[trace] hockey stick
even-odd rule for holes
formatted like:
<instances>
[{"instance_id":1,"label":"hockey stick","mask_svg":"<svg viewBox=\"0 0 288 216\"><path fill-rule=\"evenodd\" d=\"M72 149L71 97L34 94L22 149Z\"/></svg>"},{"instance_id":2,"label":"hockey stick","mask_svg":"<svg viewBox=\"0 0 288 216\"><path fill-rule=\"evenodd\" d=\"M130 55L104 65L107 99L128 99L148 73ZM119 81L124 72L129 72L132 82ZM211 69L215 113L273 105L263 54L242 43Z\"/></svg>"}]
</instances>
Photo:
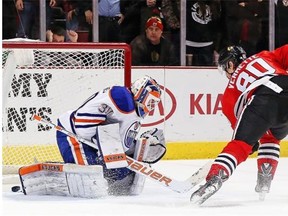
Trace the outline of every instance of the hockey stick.
<instances>
[{"instance_id":1,"label":"hockey stick","mask_svg":"<svg viewBox=\"0 0 288 216\"><path fill-rule=\"evenodd\" d=\"M208 172L213 161L208 162L185 181L178 181L160 172L153 169L147 164L138 161L126 155L126 157L128 164L127 168L139 174L144 176L149 179L160 184L161 185L179 193L183 193L188 191L198 184L204 179ZM78 136L73 133L68 131L61 127L37 115L33 115L32 118L38 121L42 122L71 137L76 139L81 142L93 148L97 148L96 144L83 138Z\"/></svg>"}]
</instances>

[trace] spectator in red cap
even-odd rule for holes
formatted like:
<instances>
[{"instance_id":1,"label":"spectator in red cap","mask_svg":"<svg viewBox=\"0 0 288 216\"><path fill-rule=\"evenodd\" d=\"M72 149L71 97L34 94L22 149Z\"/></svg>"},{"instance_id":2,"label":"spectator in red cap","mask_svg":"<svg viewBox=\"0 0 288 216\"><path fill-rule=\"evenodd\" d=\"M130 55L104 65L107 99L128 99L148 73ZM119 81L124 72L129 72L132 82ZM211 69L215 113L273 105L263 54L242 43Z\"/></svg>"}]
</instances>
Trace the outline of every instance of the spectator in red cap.
<instances>
[{"instance_id":1,"label":"spectator in red cap","mask_svg":"<svg viewBox=\"0 0 288 216\"><path fill-rule=\"evenodd\" d=\"M175 65L179 65L175 53L173 44L162 36L163 30L163 26L162 22L160 18L155 16L153 16L147 20L145 27L145 33L138 36L130 43L132 51L132 65L137 66L158 66Z\"/></svg>"},{"instance_id":2,"label":"spectator in red cap","mask_svg":"<svg viewBox=\"0 0 288 216\"><path fill-rule=\"evenodd\" d=\"M163 25L161 19L155 16L150 18L149 18L146 23L146 29L150 27L151 26L157 27L163 31Z\"/></svg>"}]
</instances>

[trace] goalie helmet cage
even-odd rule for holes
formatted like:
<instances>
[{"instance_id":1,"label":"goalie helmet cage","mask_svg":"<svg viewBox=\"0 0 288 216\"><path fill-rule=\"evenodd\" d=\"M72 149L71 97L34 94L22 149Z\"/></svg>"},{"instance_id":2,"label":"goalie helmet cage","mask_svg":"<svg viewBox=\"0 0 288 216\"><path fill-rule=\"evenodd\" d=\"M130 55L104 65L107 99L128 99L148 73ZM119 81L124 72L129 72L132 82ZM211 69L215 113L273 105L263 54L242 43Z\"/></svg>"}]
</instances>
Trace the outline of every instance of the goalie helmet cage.
<instances>
[{"instance_id":1,"label":"goalie helmet cage","mask_svg":"<svg viewBox=\"0 0 288 216\"><path fill-rule=\"evenodd\" d=\"M62 160L56 142L55 131L47 125L35 122L31 117L34 113L48 120L56 121L58 116L69 110L78 108L89 96L102 89L112 85L124 85L130 88L131 82L131 53L130 46L124 43L58 43L36 42L8 42L3 42L2 51L2 93L3 97L2 112L2 174L8 174L17 173L19 166L30 164L37 162L56 161L61 162Z\"/></svg>"}]
</instances>

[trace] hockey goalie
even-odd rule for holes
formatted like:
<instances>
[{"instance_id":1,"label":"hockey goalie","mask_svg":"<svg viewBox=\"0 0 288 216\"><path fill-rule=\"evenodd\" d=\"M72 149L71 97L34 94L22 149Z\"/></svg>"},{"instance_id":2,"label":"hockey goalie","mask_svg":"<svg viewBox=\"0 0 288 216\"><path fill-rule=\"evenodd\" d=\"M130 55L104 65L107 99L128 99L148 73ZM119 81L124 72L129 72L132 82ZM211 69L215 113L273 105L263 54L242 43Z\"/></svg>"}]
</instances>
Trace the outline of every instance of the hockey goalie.
<instances>
[{"instance_id":1,"label":"hockey goalie","mask_svg":"<svg viewBox=\"0 0 288 216\"><path fill-rule=\"evenodd\" d=\"M150 111L154 109L161 99L161 90L159 84L152 78L147 75L133 82L131 88L127 88L123 86L112 86L97 92L91 96L80 106L76 110L67 111L58 118L58 126L84 139L94 143L95 147L90 146L58 130L56 134L57 142L64 163L47 162L21 167L19 173L23 192L27 195L31 194L42 195L59 195L88 198L93 198L104 197L108 195L137 195L141 193L143 189L145 181L145 177L134 172L127 168L128 164L126 158L128 156L144 163L153 164L160 160L166 152L166 147L164 135L162 130L155 128L138 135L141 127L141 122Z\"/></svg>"}]
</instances>

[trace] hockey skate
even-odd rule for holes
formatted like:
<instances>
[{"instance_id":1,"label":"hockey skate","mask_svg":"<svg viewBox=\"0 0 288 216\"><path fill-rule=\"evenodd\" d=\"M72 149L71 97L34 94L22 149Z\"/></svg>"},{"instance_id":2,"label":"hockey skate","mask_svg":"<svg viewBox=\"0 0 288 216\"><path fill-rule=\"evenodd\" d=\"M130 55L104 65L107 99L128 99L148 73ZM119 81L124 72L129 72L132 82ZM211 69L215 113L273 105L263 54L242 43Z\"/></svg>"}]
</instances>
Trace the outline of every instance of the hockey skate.
<instances>
[{"instance_id":1,"label":"hockey skate","mask_svg":"<svg viewBox=\"0 0 288 216\"><path fill-rule=\"evenodd\" d=\"M197 190L192 194L190 199L191 203L195 204L200 205L203 203L220 189L222 185L222 183L228 179L228 177L225 173L224 170L219 170L219 174L215 176L214 176L203 185Z\"/></svg>"},{"instance_id":2,"label":"hockey skate","mask_svg":"<svg viewBox=\"0 0 288 216\"><path fill-rule=\"evenodd\" d=\"M263 201L264 200L267 193L269 193L271 184L273 177L272 172L271 174L272 168L271 164L267 163L263 163L261 166L261 170L259 171L258 172L257 180L257 184L255 188L255 190L258 194L259 192L259 199Z\"/></svg>"}]
</instances>

